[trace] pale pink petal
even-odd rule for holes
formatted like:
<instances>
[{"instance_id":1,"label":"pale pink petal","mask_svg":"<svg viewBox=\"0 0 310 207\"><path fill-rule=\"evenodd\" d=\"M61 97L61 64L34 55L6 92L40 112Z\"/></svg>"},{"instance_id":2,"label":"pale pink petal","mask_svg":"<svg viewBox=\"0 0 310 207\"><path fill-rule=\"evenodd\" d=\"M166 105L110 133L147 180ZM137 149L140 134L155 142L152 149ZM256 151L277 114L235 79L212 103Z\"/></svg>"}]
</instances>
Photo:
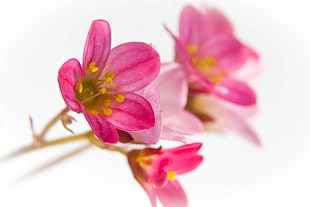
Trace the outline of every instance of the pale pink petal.
<instances>
[{"instance_id":1,"label":"pale pink petal","mask_svg":"<svg viewBox=\"0 0 310 207\"><path fill-rule=\"evenodd\" d=\"M111 46L111 32L110 27L108 22L104 20L96 20L94 21L93 21L89 31L88 34L85 45L84 49L83 58L83 69L87 68L90 62L95 62L96 66L100 68L101 69L103 69L106 64L107 59L108 59Z\"/></svg>"},{"instance_id":2,"label":"pale pink petal","mask_svg":"<svg viewBox=\"0 0 310 207\"><path fill-rule=\"evenodd\" d=\"M153 186L150 184L144 184L146 185L142 185L142 186L147 194L150 200L152 207L157 207L156 196Z\"/></svg>"},{"instance_id":3,"label":"pale pink petal","mask_svg":"<svg viewBox=\"0 0 310 207\"><path fill-rule=\"evenodd\" d=\"M119 137L116 128L109 123L105 120L105 117L98 115L100 116L95 116L91 114L90 114L83 108L82 107L82 111L85 117L96 136L102 141L106 143L114 144L118 142L119 141Z\"/></svg>"},{"instance_id":4,"label":"pale pink petal","mask_svg":"<svg viewBox=\"0 0 310 207\"><path fill-rule=\"evenodd\" d=\"M225 78L219 83L215 85L212 89L210 93L211 93L227 101L240 105L246 106L255 105L256 103L256 94L252 88L251 88L246 84L237 80L236 80L229 78Z\"/></svg>"},{"instance_id":5,"label":"pale pink petal","mask_svg":"<svg viewBox=\"0 0 310 207\"><path fill-rule=\"evenodd\" d=\"M159 94L155 89L146 92L145 97L151 104L152 107L155 115L155 126L149 129L135 132L130 132L130 134L135 141L147 144L156 144L160 138L160 136L162 132L162 113Z\"/></svg>"},{"instance_id":6,"label":"pale pink petal","mask_svg":"<svg viewBox=\"0 0 310 207\"><path fill-rule=\"evenodd\" d=\"M179 33L181 42L186 46L191 45L195 45L197 46L203 44L208 37L209 35L209 26L206 21L205 17L206 16L192 6L185 6L182 11L181 13L179 25Z\"/></svg>"},{"instance_id":7,"label":"pale pink petal","mask_svg":"<svg viewBox=\"0 0 310 207\"><path fill-rule=\"evenodd\" d=\"M181 64L175 63L167 63L163 64L161 70L165 72L161 73L149 87L151 88L155 88L159 91L160 95L160 100L163 110L164 116L168 116L175 113L180 110L181 110L186 106L188 90L186 74Z\"/></svg>"},{"instance_id":8,"label":"pale pink petal","mask_svg":"<svg viewBox=\"0 0 310 207\"><path fill-rule=\"evenodd\" d=\"M169 168L169 170L171 170L175 172L179 175L182 174L187 173L195 169L200 165L203 160L203 157L200 155L194 154L196 155L189 155L182 157L173 157L175 158L173 162Z\"/></svg>"},{"instance_id":9,"label":"pale pink petal","mask_svg":"<svg viewBox=\"0 0 310 207\"><path fill-rule=\"evenodd\" d=\"M188 203L186 195L182 187L179 183L179 182L175 180L173 181L169 181L165 187L161 188L156 188L153 190L157 193L156 194L163 205L165 207L187 207L188 205Z\"/></svg>"},{"instance_id":10,"label":"pale pink petal","mask_svg":"<svg viewBox=\"0 0 310 207\"><path fill-rule=\"evenodd\" d=\"M209 28L211 34L214 35L221 33L231 34L232 36L233 32L233 28L232 25L222 12L215 8L207 8L206 11L206 17L208 24L207 24Z\"/></svg>"},{"instance_id":11,"label":"pale pink petal","mask_svg":"<svg viewBox=\"0 0 310 207\"><path fill-rule=\"evenodd\" d=\"M149 129L155 125L155 119L153 110L151 104L143 97L139 95L132 93L121 93L125 96L125 101L121 103L115 103L117 102L112 103L111 108L113 112L111 116L106 116L105 119L117 128L126 131L137 131L142 130Z\"/></svg>"},{"instance_id":12,"label":"pale pink petal","mask_svg":"<svg viewBox=\"0 0 310 207\"><path fill-rule=\"evenodd\" d=\"M158 53L149 45L144 43L136 42L132 42L128 43L122 44L112 49L110 55L105 71L111 71L115 73L115 79L113 80L112 87L115 91L126 92L131 92L136 91L143 88L152 82L157 76L159 72L160 68L160 59Z\"/></svg>"},{"instance_id":13,"label":"pale pink petal","mask_svg":"<svg viewBox=\"0 0 310 207\"><path fill-rule=\"evenodd\" d=\"M80 112L81 110L80 105L78 102L76 98L76 81L83 76L83 72L80 64L78 60L76 59L70 59L64 63L59 70L58 75L58 81L61 93L64 100L69 109L76 112Z\"/></svg>"},{"instance_id":14,"label":"pale pink petal","mask_svg":"<svg viewBox=\"0 0 310 207\"><path fill-rule=\"evenodd\" d=\"M190 142L190 140L182 134L165 126L163 126L162 134L161 135L161 139L173 141L176 141L181 142L185 144Z\"/></svg>"},{"instance_id":15,"label":"pale pink petal","mask_svg":"<svg viewBox=\"0 0 310 207\"><path fill-rule=\"evenodd\" d=\"M191 113L182 109L170 116L165 116L163 120L164 125L170 128L183 134L190 135L201 133L205 131L203 123L194 115Z\"/></svg>"}]
</instances>

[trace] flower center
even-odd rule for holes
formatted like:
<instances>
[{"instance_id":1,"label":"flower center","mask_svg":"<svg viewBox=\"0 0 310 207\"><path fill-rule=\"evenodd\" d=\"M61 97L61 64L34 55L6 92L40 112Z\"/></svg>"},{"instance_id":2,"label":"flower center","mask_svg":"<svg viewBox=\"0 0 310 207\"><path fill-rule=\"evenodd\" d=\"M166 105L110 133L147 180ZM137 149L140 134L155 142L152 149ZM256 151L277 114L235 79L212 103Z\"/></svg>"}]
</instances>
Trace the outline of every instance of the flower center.
<instances>
[{"instance_id":1,"label":"flower center","mask_svg":"<svg viewBox=\"0 0 310 207\"><path fill-rule=\"evenodd\" d=\"M115 77L115 73L111 71L106 72L104 75L96 76L95 73L100 69L95 66L95 62L91 62L88 66L85 76L81 82L77 84L76 91L76 96L77 100L82 102L86 110L91 114L96 116L101 114L105 116L110 116L114 113L112 107L113 103L123 103L125 100L125 96L121 94L115 94L111 93L112 91L108 89Z\"/></svg>"},{"instance_id":2,"label":"flower center","mask_svg":"<svg viewBox=\"0 0 310 207\"><path fill-rule=\"evenodd\" d=\"M191 63L193 67L194 67L210 81L211 83L216 84L221 82L223 77L227 75L227 71L224 69L219 69L215 67L219 65L217 59L211 56L200 57L198 54L198 47L195 45L188 45L187 48L188 52L191 54L192 58Z\"/></svg>"}]
</instances>

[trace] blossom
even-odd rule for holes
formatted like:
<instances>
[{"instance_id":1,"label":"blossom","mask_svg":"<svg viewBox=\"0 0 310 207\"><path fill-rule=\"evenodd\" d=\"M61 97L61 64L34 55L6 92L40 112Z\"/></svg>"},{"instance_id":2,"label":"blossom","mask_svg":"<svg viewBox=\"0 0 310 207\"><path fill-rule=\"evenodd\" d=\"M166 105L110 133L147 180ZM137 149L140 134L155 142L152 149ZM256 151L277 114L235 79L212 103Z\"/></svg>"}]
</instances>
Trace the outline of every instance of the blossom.
<instances>
[{"instance_id":1,"label":"blossom","mask_svg":"<svg viewBox=\"0 0 310 207\"><path fill-rule=\"evenodd\" d=\"M187 83L186 74L184 68L181 64L175 63L162 63L160 74L158 76L147 88L154 88L159 91L160 95L160 100L163 113L163 123L167 133L169 129L186 135L191 135L203 132L204 128L202 123L195 115L184 109L187 103L188 95L188 87Z\"/></svg>"},{"instance_id":2,"label":"blossom","mask_svg":"<svg viewBox=\"0 0 310 207\"><path fill-rule=\"evenodd\" d=\"M149 197L153 207L157 207L156 201L156 197L160 200L165 207L187 207L187 199L184 190L176 179L178 175L184 174L193 170L203 161L203 157L197 153L201 147L201 143L193 143L169 149L157 148L159 149L146 148L142 150L133 150L128 153L128 162L135 178L144 189Z\"/></svg>"},{"instance_id":3,"label":"blossom","mask_svg":"<svg viewBox=\"0 0 310 207\"><path fill-rule=\"evenodd\" d=\"M252 105L256 104L256 95L254 91L248 84L238 80L236 74L245 63L249 60L253 60L258 61L259 58L256 52L238 40L233 33L233 27L227 18L218 10L214 8L207 8L203 11L199 11L191 6L187 6L182 9L179 27L179 37L175 36L167 29L175 40L176 56L176 61L185 65L187 71L189 86L192 93L205 93L217 96L227 101L240 105Z\"/></svg>"},{"instance_id":4,"label":"blossom","mask_svg":"<svg viewBox=\"0 0 310 207\"><path fill-rule=\"evenodd\" d=\"M83 113L90 126L98 138L103 141L109 143L117 143L119 138L117 129L132 131L148 129L154 126L155 122L154 113L150 104L145 98L133 92L143 88L152 82L159 73L160 63L159 55L151 46L144 43L136 42L124 43L110 50L111 42L111 34L110 27L107 21L103 20L94 20L89 31L85 45L82 66L77 59L70 59L63 64L59 70L58 81L63 98L69 109L75 112Z\"/></svg>"},{"instance_id":5,"label":"blossom","mask_svg":"<svg viewBox=\"0 0 310 207\"><path fill-rule=\"evenodd\" d=\"M251 106L245 107L229 103L218 98L207 94L199 94L190 98L187 109L199 117L203 122L207 131L216 131L220 132L227 131L232 131L239 134L254 144L260 146L261 142L257 134L249 124L249 119L253 117L257 112L257 106Z\"/></svg>"}]
</instances>

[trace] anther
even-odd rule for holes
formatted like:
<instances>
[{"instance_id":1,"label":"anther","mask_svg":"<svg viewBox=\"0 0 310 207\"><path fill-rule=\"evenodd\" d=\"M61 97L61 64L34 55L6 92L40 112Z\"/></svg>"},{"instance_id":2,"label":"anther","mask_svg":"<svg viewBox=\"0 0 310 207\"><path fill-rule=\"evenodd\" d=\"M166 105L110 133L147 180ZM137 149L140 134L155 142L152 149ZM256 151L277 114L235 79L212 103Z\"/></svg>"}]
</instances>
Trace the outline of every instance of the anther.
<instances>
[{"instance_id":1,"label":"anther","mask_svg":"<svg viewBox=\"0 0 310 207\"><path fill-rule=\"evenodd\" d=\"M112 101L111 99L104 99L102 103L104 107L109 107L111 105Z\"/></svg>"},{"instance_id":2,"label":"anther","mask_svg":"<svg viewBox=\"0 0 310 207\"><path fill-rule=\"evenodd\" d=\"M120 94L119 94L115 97L115 101L118 103L123 103L125 100L125 96Z\"/></svg>"},{"instance_id":3,"label":"anther","mask_svg":"<svg viewBox=\"0 0 310 207\"><path fill-rule=\"evenodd\" d=\"M167 171L167 179L170 180L175 180L177 176L177 173L173 171L169 171L168 173Z\"/></svg>"},{"instance_id":4,"label":"anther","mask_svg":"<svg viewBox=\"0 0 310 207\"><path fill-rule=\"evenodd\" d=\"M106 77L105 81L108 83L112 83L112 81L113 81L115 77L115 73L111 71L108 71L105 75L105 79Z\"/></svg>"},{"instance_id":5,"label":"anther","mask_svg":"<svg viewBox=\"0 0 310 207\"><path fill-rule=\"evenodd\" d=\"M103 112L103 114L106 116L111 116L113 112L112 109L106 108L108 109L104 109Z\"/></svg>"},{"instance_id":6,"label":"anther","mask_svg":"<svg viewBox=\"0 0 310 207\"><path fill-rule=\"evenodd\" d=\"M103 87L103 89L102 87L99 91L103 94L106 93L107 89Z\"/></svg>"},{"instance_id":7,"label":"anther","mask_svg":"<svg viewBox=\"0 0 310 207\"><path fill-rule=\"evenodd\" d=\"M93 109L87 109L87 113L88 112L93 115L96 116L98 115L98 111Z\"/></svg>"},{"instance_id":8,"label":"anther","mask_svg":"<svg viewBox=\"0 0 310 207\"><path fill-rule=\"evenodd\" d=\"M77 89L78 93L82 93L83 91L83 85L84 84L80 83L79 82L78 87Z\"/></svg>"}]
</instances>

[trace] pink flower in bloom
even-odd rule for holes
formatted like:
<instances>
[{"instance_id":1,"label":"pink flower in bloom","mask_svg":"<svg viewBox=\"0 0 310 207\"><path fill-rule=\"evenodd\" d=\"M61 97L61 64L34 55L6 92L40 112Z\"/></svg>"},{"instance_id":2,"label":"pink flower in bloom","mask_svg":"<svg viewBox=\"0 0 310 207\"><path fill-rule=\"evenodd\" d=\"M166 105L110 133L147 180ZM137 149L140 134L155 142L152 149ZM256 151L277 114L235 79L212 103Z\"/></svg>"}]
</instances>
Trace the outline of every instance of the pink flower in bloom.
<instances>
[{"instance_id":1,"label":"pink flower in bloom","mask_svg":"<svg viewBox=\"0 0 310 207\"><path fill-rule=\"evenodd\" d=\"M145 98L133 92L143 88L149 84L155 79L159 72L160 66L160 61L158 53L149 45L138 42L132 42L119 45L110 50L111 42L111 33L109 23L103 20L95 20L92 24L89 31L85 45L82 66L77 59L70 59L62 65L59 71L58 80L62 95L69 109L78 113L82 112L87 120L92 129L99 139L108 143L116 143L120 140L116 129L131 131L135 131L148 129L154 126L155 122L154 113L150 104Z\"/></svg>"},{"instance_id":2,"label":"pink flower in bloom","mask_svg":"<svg viewBox=\"0 0 310 207\"><path fill-rule=\"evenodd\" d=\"M189 99L188 108L191 112L197 115L203 122L207 131L218 131L220 132L228 130L238 133L251 142L259 146L262 144L257 134L248 123L250 118L251 118L256 114L257 110L257 106L251 106L245 107L229 103L218 98L207 94L198 94L200 95L193 96Z\"/></svg>"},{"instance_id":3,"label":"pink flower in bloom","mask_svg":"<svg viewBox=\"0 0 310 207\"><path fill-rule=\"evenodd\" d=\"M203 132L204 128L202 123L195 115L184 109L187 103L188 93L188 88L186 74L184 68L181 64L175 63L166 63L162 65L161 70L159 76L146 88L154 88L158 90L160 94L160 101L162 106L163 120L164 127L168 133L169 129L187 135L191 135Z\"/></svg>"},{"instance_id":4,"label":"pink flower in bloom","mask_svg":"<svg viewBox=\"0 0 310 207\"><path fill-rule=\"evenodd\" d=\"M179 183L176 179L177 176L194 170L202 161L203 157L197 153L201 147L201 143L193 143L170 149L166 149L158 148L159 149L146 148L142 150L133 150L128 153L128 161L134 176L147 193L151 201L153 207L157 207L156 201L156 197L160 200L165 207L187 207L187 199L184 191Z\"/></svg>"},{"instance_id":5,"label":"pink flower in bloom","mask_svg":"<svg viewBox=\"0 0 310 207\"><path fill-rule=\"evenodd\" d=\"M232 26L228 19L218 10L213 8L207 8L203 11L199 11L191 6L186 6L182 11L180 19L179 30L179 37L174 36L168 29L175 41L176 49L176 61L185 64L188 75L189 85L191 92L212 94L230 102L241 105L254 105L256 102L256 94L247 84L237 79L235 75L238 70L249 60L253 60L258 61L258 55L251 49L247 46L241 43L234 35Z\"/></svg>"}]
</instances>

